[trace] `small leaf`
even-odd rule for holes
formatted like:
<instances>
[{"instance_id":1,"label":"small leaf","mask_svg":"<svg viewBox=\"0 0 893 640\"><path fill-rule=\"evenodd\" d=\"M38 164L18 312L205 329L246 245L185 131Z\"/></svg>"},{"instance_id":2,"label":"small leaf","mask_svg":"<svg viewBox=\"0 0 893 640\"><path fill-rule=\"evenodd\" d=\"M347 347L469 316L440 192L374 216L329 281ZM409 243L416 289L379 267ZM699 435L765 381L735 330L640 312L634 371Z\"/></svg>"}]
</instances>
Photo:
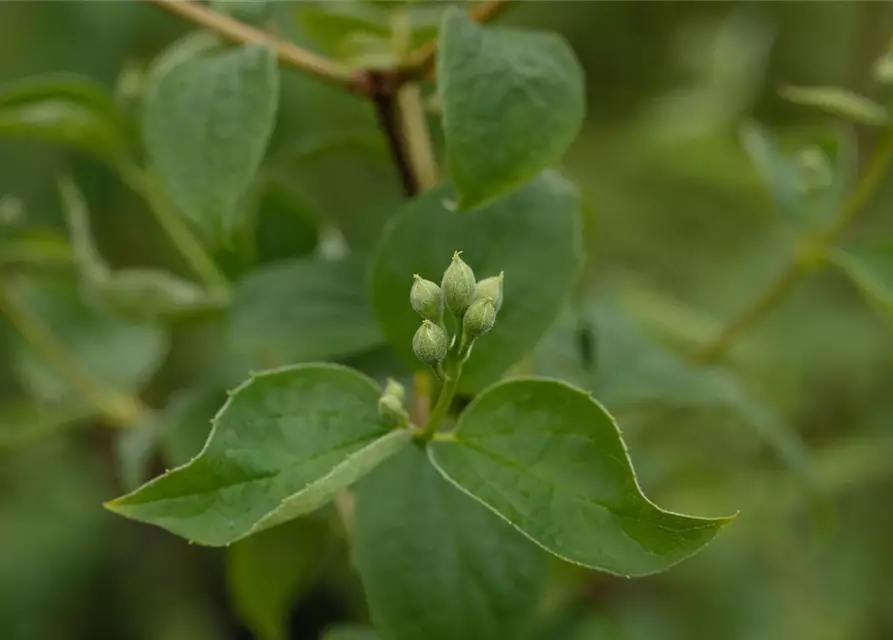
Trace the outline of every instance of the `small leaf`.
<instances>
[{"instance_id":1,"label":"small leaf","mask_svg":"<svg viewBox=\"0 0 893 640\"><path fill-rule=\"evenodd\" d=\"M373 381L350 369L334 365L313 364L295 366L259 373L236 389L215 418L210 437L201 453L187 464L165 474L133 492L106 504L109 509L123 516L155 525L200 544L220 547L315 510L409 442L412 433L408 430L391 431L379 419L376 404L381 391Z\"/></svg>"},{"instance_id":2,"label":"small leaf","mask_svg":"<svg viewBox=\"0 0 893 640\"><path fill-rule=\"evenodd\" d=\"M361 576L374 623L381 636L392 640L454 640L519 638L528 627L544 572L544 554L487 510L451 486L430 465L421 451L412 446L372 473L357 487L355 561Z\"/></svg>"},{"instance_id":3,"label":"small leaf","mask_svg":"<svg viewBox=\"0 0 893 640\"><path fill-rule=\"evenodd\" d=\"M116 160L131 153L133 145L132 136L128 126L105 88L89 79L70 74L50 74L16 81L0 87L0 137L20 138L61 144L78 148L107 159Z\"/></svg>"},{"instance_id":4,"label":"small leaf","mask_svg":"<svg viewBox=\"0 0 893 640\"><path fill-rule=\"evenodd\" d=\"M147 92L143 129L148 154L169 196L176 206L212 238L220 240L236 223L231 219L240 200L246 193L261 162L274 127L279 93L279 81L275 55L267 46L246 45L226 52L191 56L172 64L165 73L154 72Z\"/></svg>"},{"instance_id":5,"label":"small leaf","mask_svg":"<svg viewBox=\"0 0 893 640\"><path fill-rule=\"evenodd\" d=\"M100 255L89 226L89 216L84 198L73 181L66 177L60 181L59 187L66 219L70 231L75 260L86 292L92 299L123 318L140 321L151 321L169 320L206 314L225 309L229 301L229 293L224 290L207 291L202 287L161 270L145 268L131 268L112 271Z\"/></svg>"},{"instance_id":6,"label":"small leaf","mask_svg":"<svg viewBox=\"0 0 893 640\"><path fill-rule=\"evenodd\" d=\"M62 344L83 369L109 389L126 393L138 391L145 385L163 361L167 352L168 342L165 333L150 327L129 323L109 315L86 304L80 297L75 283L68 278L61 277L39 281L23 280L19 286L19 294L23 303L46 324L48 329ZM66 406L84 407L84 399L72 390L64 378L23 340L16 340L11 346L12 368L23 385L34 396L46 402L61 403Z\"/></svg>"},{"instance_id":7,"label":"small leaf","mask_svg":"<svg viewBox=\"0 0 893 640\"><path fill-rule=\"evenodd\" d=\"M471 214L457 213L449 208L455 196L452 188L440 187L424 194L395 214L377 252L372 269L373 307L386 336L408 365L418 370L424 366L415 357L412 350L412 338L419 324L418 317L408 302L414 273L435 281L440 280L453 252L458 249L479 279L494 276L504 271L504 300L495 328L475 344L473 355L466 364L459 385L463 392L479 390L496 379L530 350L560 312L582 260L579 236L578 196L572 186L556 174L548 172L526 187Z\"/></svg>"},{"instance_id":8,"label":"small leaf","mask_svg":"<svg viewBox=\"0 0 893 640\"><path fill-rule=\"evenodd\" d=\"M236 349L256 357L266 367L290 362L326 359L330 360L366 351L383 343L383 338L370 308L365 282L366 262L353 258L335 263L307 258L271 265L255 271L236 285L229 323L230 341Z\"/></svg>"},{"instance_id":9,"label":"small leaf","mask_svg":"<svg viewBox=\"0 0 893 640\"><path fill-rule=\"evenodd\" d=\"M796 104L813 107L856 123L874 126L884 125L889 120L889 115L885 107L861 95L844 88L831 86L805 87L791 86L783 86L779 91L780 96L786 100Z\"/></svg>"},{"instance_id":10,"label":"small leaf","mask_svg":"<svg viewBox=\"0 0 893 640\"><path fill-rule=\"evenodd\" d=\"M829 253L828 259L846 274L859 289L871 305L889 320L893 322L893 246L864 246L862 247L853 247L847 250L835 249Z\"/></svg>"},{"instance_id":11,"label":"small leaf","mask_svg":"<svg viewBox=\"0 0 893 640\"><path fill-rule=\"evenodd\" d=\"M570 562L620 575L631 576L645 575L665 570L703 548L731 518L697 518L664 511L648 500L639 487L623 441L612 417L586 393L558 381L543 379L522 379L496 384L476 398L461 415L451 442L433 442L429 449L431 460L448 479L486 505L543 548Z\"/></svg>"},{"instance_id":12,"label":"small leaf","mask_svg":"<svg viewBox=\"0 0 893 640\"><path fill-rule=\"evenodd\" d=\"M459 193L461 208L472 208L510 192L559 160L575 137L582 124L586 109L583 72L569 45L556 34L512 29L486 29L473 22L459 8L451 8L445 15L441 31L437 72L443 103L447 159L450 173Z\"/></svg>"},{"instance_id":13,"label":"small leaf","mask_svg":"<svg viewBox=\"0 0 893 640\"><path fill-rule=\"evenodd\" d=\"M327 527L322 523L308 518L300 518L235 543L227 552L227 586L232 606L241 620L259 640L285 640L288 636L288 621L291 608L317 577L325 559L328 543Z\"/></svg>"}]
</instances>

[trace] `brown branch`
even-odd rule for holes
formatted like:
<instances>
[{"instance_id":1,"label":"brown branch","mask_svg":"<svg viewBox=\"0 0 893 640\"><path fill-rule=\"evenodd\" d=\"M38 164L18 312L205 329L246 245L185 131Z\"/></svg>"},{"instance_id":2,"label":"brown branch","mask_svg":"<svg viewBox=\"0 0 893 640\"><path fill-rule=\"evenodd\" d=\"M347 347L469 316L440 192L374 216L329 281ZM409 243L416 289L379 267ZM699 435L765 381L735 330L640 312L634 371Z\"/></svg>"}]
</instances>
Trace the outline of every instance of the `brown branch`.
<instances>
[{"instance_id":1,"label":"brown branch","mask_svg":"<svg viewBox=\"0 0 893 640\"><path fill-rule=\"evenodd\" d=\"M268 33L225 15L216 12L191 0L148 0L168 11L214 32L233 42L265 44L273 49L281 63L295 67L328 82L342 86L353 92L364 94L369 92L368 77L364 71L351 69L325 57L279 39Z\"/></svg>"},{"instance_id":2,"label":"brown branch","mask_svg":"<svg viewBox=\"0 0 893 640\"><path fill-rule=\"evenodd\" d=\"M411 197L417 194L419 190L419 181L412 164L405 138L403 134L395 84L393 75L386 72L369 72L370 86L369 95L374 105L382 131L385 135L392 158L400 176L403 189L406 195Z\"/></svg>"}]
</instances>

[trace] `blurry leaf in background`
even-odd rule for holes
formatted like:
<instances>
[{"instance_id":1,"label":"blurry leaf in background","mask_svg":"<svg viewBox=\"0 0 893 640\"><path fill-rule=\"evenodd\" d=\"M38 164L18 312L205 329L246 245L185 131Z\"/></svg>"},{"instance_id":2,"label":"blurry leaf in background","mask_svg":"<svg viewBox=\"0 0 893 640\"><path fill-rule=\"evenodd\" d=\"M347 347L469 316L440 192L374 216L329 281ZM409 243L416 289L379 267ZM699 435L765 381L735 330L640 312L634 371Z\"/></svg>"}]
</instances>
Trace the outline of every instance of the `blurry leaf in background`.
<instances>
[{"instance_id":1,"label":"blurry leaf in background","mask_svg":"<svg viewBox=\"0 0 893 640\"><path fill-rule=\"evenodd\" d=\"M256 270L236 284L229 320L229 339L234 349L249 354L262 366L269 367L301 361L334 359L362 352L382 344L384 340L370 308L365 278L367 263L363 260L352 257L338 262L307 258L268 265Z\"/></svg>"},{"instance_id":2,"label":"blurry leaf in background","mask_svg":"<svg viewBox=\"0 0 893 640\"><path fill-rule=\"evenodd\" d=\"M68 278L58 278L40 280L21 280L18 289L22 303L43 321L84 370L109 389L127 393L139 391L150 379L167 355L168 341L164 332L154 328L130 323L112 317L86 304L80 297L76 284ZM11 348L11 366L24 387L37 398L45 402L80 407L84 400L69 387L68 383L25 342L17 337Z\"/></svg>"},{"instance_id":3,"label":"blurry leaf in background","mask_svg":"<svg viewBox=\"0 0 893 640\"><path fill-rule=\"evenodd\" d=\"M271 4L273 3L268 0L211 0L208 6L216 12L231 16L240 21L256 26L261 26L263 22L269 18L271 11Z\"/></svg>"},{"instance_id":4,"label":"blurry leaf in background","mask_svg":"<svg viewBox=\"0 0 893 640\"><path fill-rule=\"evenodd\" d=\"M317 211L340 230L351 248L355 250L370 250L376 246L388 218L405 200L396 171L388 155L383 136L373 129L365 129L353 127L303 136L295 143L284 149L277 159L277 170L287 182L314 204Z\"/></svg>"},{"instance_id":5,"label":"blurry leaf in background","mask_svg":"<svg viewBox=\"0 0 893 640\"><path fill-rule=\"evenodd\" d=\"M148 480L151 475L151 464L156 451L158 436L158 425L154 419L146 423L128 428L118 434L115 440L115 459L118 476L122 488L126 491L132 491Z\"/></svg>"},{"instance_id":6,"label":"blurry leaf in background","mask_svg":"<svg viewBox=\"0 0 893 640\"><path fill-rule=\"evenodd\" d=\"M832 249L827 257L831 263L841 269L852 281L865 297L868 303L889 321L893 322L893 243L885 246L856 246L843 249Z\"/></svg>"},{"instance_id":7,"label":"blurry leaf in background","mask_svg":"<svg viewBox=\"0 0 893 640\"><path fill-rule=\"evenodd\" d=\"M143 132L150 161L174 204L212 239L219 242L242 223L233 219L233 214L257 172L273 130L279 98L279 78L275 55L267 46L246 45L223 52L187 57L169 66L164 73L153 72L147 92L143 124Z\"/></svg>"},{"instance_id":8,"label":"blurry leaf in background","mask_svg":"<svg viewBox=\"0 0 893 640\"><path fill-rule=\"evenodd\" d=\"M849 127L838 127L824 131L808 132L799 143L785 145L771 131L751 121L741 126L741 142L782 219L799 229L810 229L828 221L838 208L855 181L857 165L855 134Z\"/></svg>"},{"instance_id":9,"label":"blurry leaf in background","mask_svg":"<svg viewBox=\"0 0 893 640\"><path fill-rule=\"evenodd\" d=\"M4 397L0 406L0 456L7 449L14 449L31 443L62 428L77 422L87 414L84 410L37 402L30 399L13 400Z\"/></svg>"},{"instance_id":10,"label":"blurry leaf in background","mask_svg":"<svg viewBox=\"0 0 893 640\"><path fill-rule=\"evenodd\" d=\"M290 637L288 625L290 611L299 598L310 588L322 569L326 559L330 541L329 531L325 523L310 517L297 519L237 542L227 550L227 585L230 601L239 618L253 633L258 640L286 640Z\"/></svg>"},{"instance_id":11,"label":"blurry leaf in background","mask_svg":"<svg viewBox=\"0 0 893 640\"><path fill-rule=\"evenodd\" d=\"M445 15L440 37L437 75L443 103L443 124L446 140L447 163L458 193L460 209L473 208L511 192L560 160L580 129L586 111L582 69L568 43L554 33L480 27L457 8L451 8Z\"/></svg>"},{"instance_id":12,"label":"blurry leaf in background","mask_svg":"<svg viewBox=\"0 0 893 640\"><path fill-rule=\"evenodd\" d=\"M146 268L129 268L112 271L100 255L92 235L86 201L71 178L62 178L59 183L65 217L69 228L75 261L86 297L125 319L147 322L167 321L208 314L225 309L229 301L228 290L209 290L162 270Z\"/></svg>"},{"instance_id":13,"label":"blurry leaf in background","mask_svg":"<svg viewBox=\"0 0 893 640\"><path fill-rule=\"evenodd\" d=\"M412 338L421 321L409 303L409 295L414 273L439 283L453 252L459 249L479 280L504 271L504 302L494 329L475 344L473 357L466 363L459 384L461 392L477 391L493 381L530 351L561 310L582 261L579 233L579 201L575 188L557 173L546 172L529 185L474 212L457 212L452 205L455 195L452 189L444 186L429 191L407 204L396 213L377 251L372 270L373 305L379 322L392 345L409 366L417 370L424 367L412 351Z\"/></svg>"},{"instance_id":14,"label":"blurry leaf in background","mask_svg":"<svg viewBox=\"0 0 893 640\"><path fill-rule=\"evenodd\" d=\"M883 126L889 119L888 109L866 97L844 88L831 86L817 87L801 87L788 85L779 89L779 95L786 100L799 105L813 107L855 123L876 126Z\"/></svg>"},{"instance_id":15,"label":"blurry leaf in background","mask_svg":"<svg viewBox=\"0 0 893 640\"><path fill-rule=\"evenodd\" d=\"M618 427L613 418L588 393L552 379L508 380L488 388L463 411L449 441L433 441L429 446L431 460L444 476L494 511L537 544L564 560L626 577L661 572L704 548L733 517L702 518L673 513L659 508L642 494Z\"/></svg>"},{"instance_id":16,"label":"blurry leaf in background","mask_svg":"<svg viewBox=\"0 0 893 640\"><path fill-rule=\"evenodd\" d=\"M360 625L340 624L328 628L322 638L322 640L379 640L379 637L374 629L370 627Z\"/></svg>"},{"instance_id":17,"label":"blurry leaf in background","mask_svg":"<svg viewBox=\"0 0 893 640\"><path fill-rule=\"evenodd\" d=\"M521 638L533 615L544 568L544 553L483 506L454 487L440 476L417 447L410 447L359 483L356 501L356 532L354 560L364 584L374 624L383 637L392 640L465 640L473 638Z\"/></svg>"},{"instance_id":18,"label":"blurry leaf in background","mask_svg":"<svg viewBox=\"0 0 893 640\"><path fill-rule=\"evenodd\" d=\"M752 397L734 377L719 369L692 365L650 337L630 318L611 305L582 302L576 314L566 313L537 348L534 367L538 373L557 377L589 390L614 413L624 414L641 410L668 411L675 408L701 412L713 422L719 419L717 412L726 412L736 417L742 427L753 431L758 439L771 449L778 458L805 482L809 482L811 475L806 447L795 431L771 409ZM587 334L592 342L591 355L585 359L581 353L580 342Z\"/></svg>"},{"instance_id":19,"label":"blurry leaf in background","mask_svg":"<svg viewBox=\"0 0 893 640\"><path fill-rule=\"evenodd\" d=\"M283 180L271 179L264 182L257 197L255 216L256 238L258 263L265 264L310 255L315 250L319 237L320 216L315 206L309 199Z\"/></svg>"},{"instance_id":20,"label":"blurry leaf in background","mask_svg":"<svg viewBox=\"0 0 893 640\"><path fill-rule=\"evenodd\" d=\"M54 229L33 227L22 227L4 228L0 225L0 269L19 268L29 268L62 267L71 266L73 261L72 251L65 237Z\"/></svg>"},{"instance_id":21,"label":"blurry leaf in background","mask_svg":"<svg viewBox=\"0 0 893 640\"><path fill-rule=\"evenodd\" d=\"M158 414L157 421L159 429L159 446L166 465L171 469L185 464L200 453L208 438L212 425L212 420L226 400L226 393L221 389L195 388L181 390L172 394L165 408Z\"/></svg>"},{"instance_id":22,"label":"blurry leaf in background","mask_svg":"<svg viewBox=\"0 0 893 640\"><path fill-rule=\"evenodd\" d=\"M119 113L107 89L90 78L69 74L50 74L17 81L0 87L0 137L19 138L68 145L88 152L113 162L130 154L135 146L133 136L128 124Z\"/></svg>"},{"instance_id":23,"label":"blurry leaf in background","mask_svg":"<svg viewBox=\"0 0 893 640\"><path fill-rule=\"evenodd\" d=\"M365 375L338 365L316 364L292 366L256 374L234 392L215 418L211 436L199 456L134 491L105 504L107 508L123 516L160 527L201 545L222 546L315 510L410 442L411 432L407 429L392 431L379 417L376 405L382 389Z\"/></svg>"}]
</instances>

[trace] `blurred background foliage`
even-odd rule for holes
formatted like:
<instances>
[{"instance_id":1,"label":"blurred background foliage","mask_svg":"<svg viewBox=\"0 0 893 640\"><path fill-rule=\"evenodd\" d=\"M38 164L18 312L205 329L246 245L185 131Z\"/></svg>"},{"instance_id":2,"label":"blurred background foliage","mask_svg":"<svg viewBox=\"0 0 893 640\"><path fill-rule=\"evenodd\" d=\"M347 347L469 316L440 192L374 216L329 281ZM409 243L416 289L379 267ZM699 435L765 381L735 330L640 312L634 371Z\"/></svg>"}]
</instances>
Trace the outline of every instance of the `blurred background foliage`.
<instances>
[{"instance_id":1,"label":"blurred background foliage","mask_svg":"<svg viewBox=\"0 0 893 640\"><path fill-rule=\"evenodd\" d=\"M558 30L572 43L587 73L588 119L563 166L585 196L587 266L574 301L521 370L557 375L589 389L618 416L644 488L659 504L709 516L740 510L739 519L710 548L665 574L629 582L555 562L541 600L538 633L542 638L647 640L812 638L821 640L893 637L893 516L889 497L893 484L893 331L838 269L814 272L733 347L722 366L691 366L684 355L707 340L776 275L805 229L822 218L821 206L799 218L778 208L742 143L741 126L759 124L794 151L840 129L841 121L779 98L781 85L839 85L887 102L869 73L893 32L893 6L872 2L521 2L500 22ZM101 313L77 292L55 179L70 171L85 193L101 253L114 268L153 265L189 274L138 197L109 168L78 151L9 136L0 119L0 278L31 261L4 248L25 235L42 263L24 282L20 295L96 377L122 393L137 393L157 411L143 430L111 429L33 355L5 318L0 324L0 634L9 640L123 638L154 640L248 638L316 638L335 622L366 622L362 593L333 509L272 532L252 565L242 545L227 552L194 547L161 531L124 521L103 510L100 504L150 474L196 453L224 388L243 380L249 369L332 355L379 377L400 372L362 298L362 261L404 196L370 104L284 68L278 122L256 192L244 205L257 210L256 223L213 249L219 263L244 292L229 313L164 329ZM125 112L137 112L143 70L164 47L191 27L151 5L134 2L0 2L0 83L62 70L87 76L107 87ZM384 37L345 4L276 2L266 10L235 8L309 47L367 67L391 64ZM843 240L890 244L893 180L886 178ZM346 274L319 303L311 267L294 258L349 254ZM860 163L878 134L869 126L843 128L858 142L852 161ZM422 42L435 34L439 7L427 7L413 37ZM357 307L344 327L327 317L326 304ZM317 352L326 341L344 346L341 353ZM278 611L292 623L286 636Z\"/></svg>"}]
</instances>

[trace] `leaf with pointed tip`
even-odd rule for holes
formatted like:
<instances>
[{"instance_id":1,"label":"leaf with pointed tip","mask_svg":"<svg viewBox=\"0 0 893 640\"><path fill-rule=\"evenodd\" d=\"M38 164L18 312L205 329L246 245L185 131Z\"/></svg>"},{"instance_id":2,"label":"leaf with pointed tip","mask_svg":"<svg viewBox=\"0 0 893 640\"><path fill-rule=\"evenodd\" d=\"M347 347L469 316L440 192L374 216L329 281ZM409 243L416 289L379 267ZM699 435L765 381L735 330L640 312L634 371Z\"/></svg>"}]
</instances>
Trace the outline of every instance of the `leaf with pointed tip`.
<instances>
[{"instance_id":1,"label":"leaf with pointed tip","mask_svg":"<svg viewBox=\"0 0 893 640\"><path fill-rule=\"evenodd\" d=\"M573 141L582 124L586 112L583 72L568 43L556 34L515 29L487 29L472 21L459 8L451 8L445 13L440 36L437 75L443 102L443 120L446 142L447 162L463 208L472 208L512 191L558 161Z\"/></svg>"},{"instance_id":2,"label":"leaf with pointed tip","mask_svg":"<svg viewBox=\"0 0 893 640\"><path fill-rule=\"evenodd\" d=\"M429 191L408 204L394 216L376 254L372 269L373 306L380 324L391 343L409 366L419 369L425 367L414 355L411 342L421 320L408 303L414 273L439 283L453 252L459 249L479 280L504 271L504 301L493 330L475 343L473 355L466 364L459 385L462 392L477 391L494 381L533 347L560 312L582 261L579 233L578 197L574 188L556 173L546 172L529 185L470 214L456 212L449 207L456 194L451 188L444 186Z\"/></svg>"},{"instance_id":3,"label":"leaf with pointed tip","mask_svg":"<svg viewBox=\"0 0 893 640\"><path fill-rule=\"evenodd\" d=\"M475 497L543 548L570 562L624 576L645 575L665 570L703 548L732 518L696 518L662 510L647 499L639 487L620 432L612 417L586 393L566 384L548 379L518 379L494 385L474 400L462 414L450 441L432 442L428 449L432 462L444 475L469 495Z\"/></svg>"},{"instance_id":4,"label":"leaf with pointed tip","mask_svg":"<svg viewBox=\"0 0 893 640\"><path fill-rule=\"evenodd\" d=\"M147 153L168 195L176 206L212 238L219 240L234 226L233 214L256 174L274 127L279 95L279 81L275 55L268 46L251 44L223 52L187 57L174 63L163 73L152 73L147 93L143 124Z\"/></svg>"},{"instance_id":5,"label":"leaf with pointed tip","mask_svg":"<svg viewBox=\"0 0 893 640\"><path fill-rule=\"evenodd\" d=\"M202 452L187 464L162 475L133 492L109 502L107 508L126 517L155 525L200 544L220 547L315 510L408 443L412 433L406 429L392 431L379 418L376 404L381 391L375 382L353 370L336 365L312 364L293 366L259 373L235 390L215 418L212 431Z\"/></svg>"},{"instance_id":6,"label":"leaf with pointed tip","mask_svg":"<svg viewBox=\"0 0 893 640\"><path fill-rule=\"evenodd\" d=\"M261 640L285 640L288 636L288 621L291 608L319 574L325 559L329 540L328 529L324 523L310 518L300 518L252 536L231 546L227 554L227 588L232 606L245 625Z\"/></svg>"},{"instance_id":7,"label":"leaf with pointed tip","mask_svg":"<svg viewBox=\"0 0 893 640\"><path fill-rule=\"evenodd\" d=\"M384 638L392 640L452 640L520 638L528 625L543 576L545 554L489 511L451 486L434 470L420 449L412 446L368 476L358 487L356 500L355 557L376 628Z\"/></svg>"},{"instance_id":8,"label":"leaf with pointed tip","mask_svg":"<svg viewBox=\"0 0 893 640\"><path fill-rule=\"evenodd\" d=\"M365 283L366 261L354 257L338 262L309 258L299 259L270 265L255 271L236 284L229 320L230 343L238 350L254 357L267 366L299 361L334 359L363 352L381 344L383 338L371 310Z\"/></svg>"}]
</instances>

